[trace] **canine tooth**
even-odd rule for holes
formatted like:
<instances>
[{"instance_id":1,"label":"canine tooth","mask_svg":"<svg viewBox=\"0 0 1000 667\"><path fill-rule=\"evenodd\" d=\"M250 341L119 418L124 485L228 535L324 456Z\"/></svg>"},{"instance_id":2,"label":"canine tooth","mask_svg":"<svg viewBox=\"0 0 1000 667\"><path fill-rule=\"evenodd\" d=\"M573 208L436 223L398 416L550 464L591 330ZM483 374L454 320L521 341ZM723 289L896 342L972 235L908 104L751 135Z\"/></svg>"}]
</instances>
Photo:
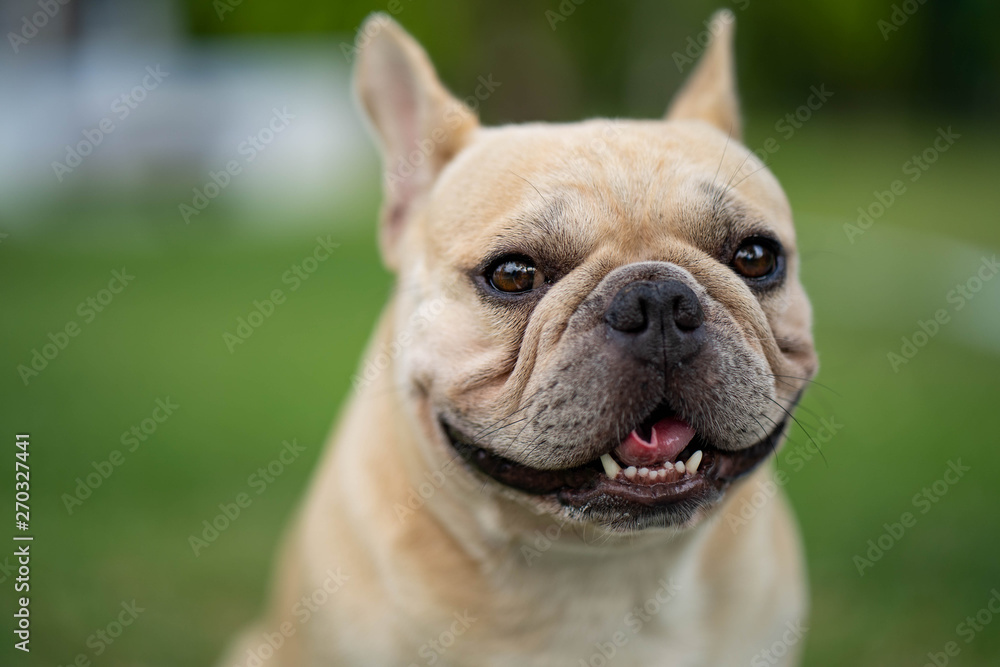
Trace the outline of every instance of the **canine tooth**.
<instances>
[{"instance_id":1,"label":"canine tooth","mask_svg":"<svg viewBox=\"0 0 1000 667\"><path fill-rule=\"evenodd\" d=\"M636 476L637 472L637 468L634 466L630 466L624 469L624 474L628 479L632 479Z\"/></svg>"},{"instance_id":2,"label":"canine tooth","mask_svg":"<svg viewBox=\"0 0 1000 667\"><path fill-rule=\"evenodd\" d=\"M649 476L650 472L649 468L643 467L638 470L639 477L646 478Z\"/></svg>"},{"instance_id":3,"label":"canine tooth","mask_svg":"<svg viewBox=\"0 0 1000 667\"><path fill-rule=\"evenodd\" d=\"M606 474L608 478L614 479L622 469L617 462L616 462L610 454L603 454L600 458Z\"/></svg>"},{"instance_id":4,"label":"canine tooth","mask_svg":"<svg viewBox=\"0 0 1000 667\"><path fill-rule=\"evenodd\" d=\"M679 461L677 461L674 465L674 469L679 473L683 474L685 470L685 464Z\"/></svg>"},{"instance_id":5,"label":"canine tooth","mask_svg":"<svg viewBox=\"0 0 1000 667\"><path fill-rule=\"evenodd\" d=\"M701 450L697 450L688 460L685 466L688 473L693 474L697 471L703 457L703 454Z\"/></svg>"}]
</instances>

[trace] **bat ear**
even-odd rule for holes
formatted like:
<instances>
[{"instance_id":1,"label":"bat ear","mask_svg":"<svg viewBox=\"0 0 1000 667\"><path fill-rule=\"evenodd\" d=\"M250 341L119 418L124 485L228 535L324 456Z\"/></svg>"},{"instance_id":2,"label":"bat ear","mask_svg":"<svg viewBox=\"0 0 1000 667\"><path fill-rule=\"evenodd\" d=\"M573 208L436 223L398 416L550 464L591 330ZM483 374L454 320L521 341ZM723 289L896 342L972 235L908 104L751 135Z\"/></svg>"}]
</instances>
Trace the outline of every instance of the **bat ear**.
<instances>
[{"instance_id":1,"label":"bat ear","mask_svg":"<svg viewBox=\"0 0 1000 667\"><path fill-rule=\"evenodd\" d=\"M384 261L391 270L397 266L399 240L406 225L446 164L463 148L479 124L474 112L448 92L440 81L425 51L405 30L384 13L374 13L367 18L360 32L370 37L360 51L354 73L355 91L381 150L384 175L384 196L380 226L380 244Z\"/></svg>"},{"instance_id":2,"label":"bat ear","mask_svg":"<svg viewBox=\"0 0 1000 667\"><path fill-rule=\"evenodd\" d=\"M735 17L731 10L720 10L713 15L710 21L711 41L696 67L670 105L666 116L667 120L697 119L707 122L740 141L742 135L734 68L733 45L735 29Z\"/></svg>"}]
</instances>

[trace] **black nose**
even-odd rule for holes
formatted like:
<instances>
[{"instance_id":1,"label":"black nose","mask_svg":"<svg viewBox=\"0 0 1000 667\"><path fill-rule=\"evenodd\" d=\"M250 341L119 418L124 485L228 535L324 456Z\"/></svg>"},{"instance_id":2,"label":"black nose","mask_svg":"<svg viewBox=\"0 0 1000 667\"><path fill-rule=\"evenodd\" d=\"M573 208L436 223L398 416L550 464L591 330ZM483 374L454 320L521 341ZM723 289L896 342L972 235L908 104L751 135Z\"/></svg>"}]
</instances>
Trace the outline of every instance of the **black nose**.
<instances>
[{"instance_id":1,"label":"black nose","mask_svg":"<svg viewBox=\"0 0 1000 667\"><path fill-rule=\"evenodd\" d=\"M613 298L605 314L605 320L614 339L629 350L635 356L650 363L667 364L685 361L698 352L704 341L704 313L697 296L689 287L677 280L641 281L628 284Z\"/></svg>"}]
</instances>

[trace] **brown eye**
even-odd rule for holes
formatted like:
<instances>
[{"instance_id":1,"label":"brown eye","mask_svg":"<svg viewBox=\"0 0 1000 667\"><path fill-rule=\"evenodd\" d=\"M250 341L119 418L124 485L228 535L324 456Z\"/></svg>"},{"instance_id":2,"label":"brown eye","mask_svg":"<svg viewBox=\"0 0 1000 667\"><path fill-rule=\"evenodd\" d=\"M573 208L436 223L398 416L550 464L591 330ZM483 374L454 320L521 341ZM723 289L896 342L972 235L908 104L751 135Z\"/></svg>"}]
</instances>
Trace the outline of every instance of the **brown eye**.
<instances>
[{"instance_id":1,"label":"brown eye","mask_svg":"<svg viewBox=\"0 0 1000 667\"><path fill-rule=\"evenodd\" d=\"M487 271L487 277L492 287L502 292L511 293L526 292L541 286L544 280L542 273L536 269L535 265L530 259L522 257L505 257L493 265L491 269Z\"/></svg>"},{"instance_id":2,"label":"brown eye","mask_svg":"<svg viewBox=\"0 0 1000 667\"><path fill-rule=\"evenodd\" d=\"M768 278L775 274L779 267L779 253L775 243L769 240L761 239L748 239L739 247L734 256L732 263L733 268L740 274L745 277L758 280Z\"/></svg>"}]
</instances>

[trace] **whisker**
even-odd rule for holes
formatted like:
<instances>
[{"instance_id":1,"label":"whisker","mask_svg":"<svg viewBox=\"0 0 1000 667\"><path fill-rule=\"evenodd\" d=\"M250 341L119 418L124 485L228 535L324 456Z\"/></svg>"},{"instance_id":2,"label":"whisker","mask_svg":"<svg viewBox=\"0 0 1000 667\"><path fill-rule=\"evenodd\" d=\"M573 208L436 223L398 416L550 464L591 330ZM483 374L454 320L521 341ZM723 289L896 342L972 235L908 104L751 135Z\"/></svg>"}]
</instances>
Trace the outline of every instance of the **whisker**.
<instances>
[{"instance_id":1,"label":"whisker","mask_svg":"<svg viewBox=\"0 0 1000 667\"><path fill-rule=\"evenodd\" d=\"M720 200L725 198L734 186L731 185L733 178L738 174L752 154L753 153L747 152L747 154L728 179L726 184L720 197Z\"/></svg>"},{"instance_id":2,"label":"whisker","mask_svg":"<svg viewBox=\"0 0 1000 667\"><path fill-rule=\"evenodd\" d=\"M832 388L809 378L805 378L796 376L767 374L769 377L794 379L809 383L825 389L833 393L838 397L842 397L841 394Z\"/></svg>"},{"instance_id":3,"label":"whisker","mask_svg":"<svg viewBox=\"0 0 1000 667\"><path fill-rule=\"evenodd\" d=\"M715 185L723 163L727 149L732 137L733 125L731 125L729 130L727 134L727 138L715 175L713 177L712 182L713 186Z\"/></svg>"},{"instance_id":4,"label":"whisker","mask_svg":"<svg viewBox=\"0 0 1000 667\"><path fill-rule=\"evenodd\" d=\"M822 456L822 449L810 433L794 415L777 401L768 396L764 395L764 397L779 407L807 436L821 454Z\"/></svg>"},{"instance_id":5,"label":"whisker","mask_svg":"<svg viewBox=\"0 0 1000 667\"><path fill-rule=\"evenodd\" d=\"M746 176L741 179L732 185L729 189L731 190L737 187L748 178L752 176L763 169L767 168L767 164L763 162L761 167L751 172Z\"/></svg>"},{"instance_id":6,"label":"whisker","mask_svg":"<svg viewBox=\"0 0 1000 667\"><path fill-rule=\"evenodd\" d=\"M760 428L765 440L768 438L768 434L766 430L756 417L752 415L749 416L757 423ZM776 443L772 448L772 452L774 456L776 466L780 469L780 461L777 455L777 448Z\"/></svg>"},{"instance_id":7,"label":"whisker","mask_svg":"<svg viewBox=\"0 0 1000 667\"><path fill-rule=\"evenodd\" d=\"M513 175L526 183L532 187L532 188L547 205L549 204L548 200L542 194L534 184L524 177L520 175L509 169L507 171Z\"/></svg>"}]
</instances>

